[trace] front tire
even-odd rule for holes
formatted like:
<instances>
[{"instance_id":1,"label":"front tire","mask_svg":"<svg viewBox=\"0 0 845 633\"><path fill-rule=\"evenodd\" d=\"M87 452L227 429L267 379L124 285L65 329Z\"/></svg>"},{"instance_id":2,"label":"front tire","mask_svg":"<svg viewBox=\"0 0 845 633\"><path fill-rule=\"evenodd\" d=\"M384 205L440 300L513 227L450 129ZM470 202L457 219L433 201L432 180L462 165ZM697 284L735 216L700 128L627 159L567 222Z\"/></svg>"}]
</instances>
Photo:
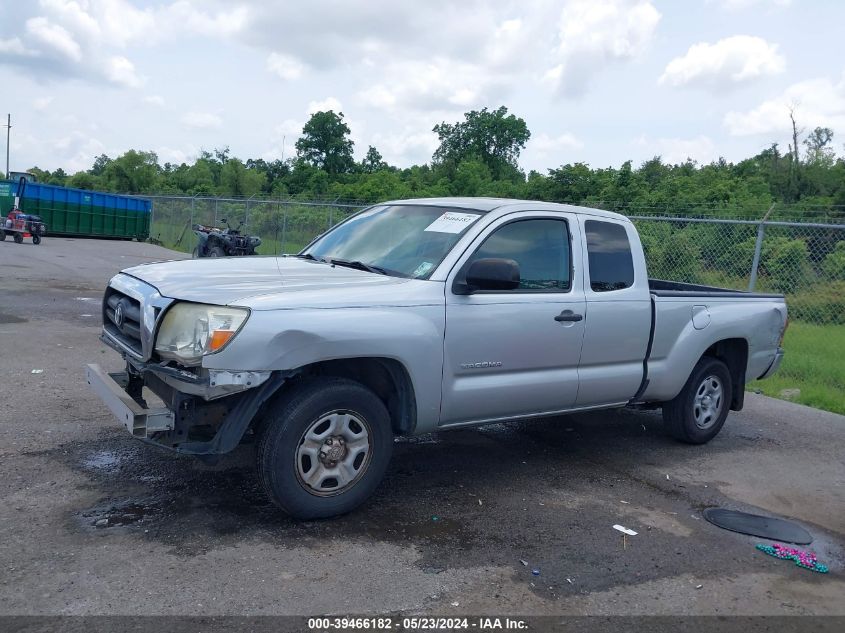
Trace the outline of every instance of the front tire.
<instances>
[{"instance_id":1,"label":"front tire","mask_svg":"<svg viewBox=\"0 0 845 633\"><path fill-rule=\"evenodd\" d=\"M257 466L264 491L274 503L295 518L304 520L337 516L355 509L371 496L384 476L392 454L393 438L389 414L384 404L373 392L362 385L348 379L327 377L303 382L284 395L265 417L260 427L257 456Z\"/></svg>"},{"instance_id":2,"label":"front tire","mask_svg":"<svg viewBox=\"0 0 845 633\"><path fill-rule=\"evenodd\" d=\"M13 238L15 243L20 244L24 242L23 237L21 233L17 232L13 234Z\"/></svg>"},{"instance_id":3,"label":"front tire","mask_svg":"<svg viewBox=\"0 0 845 633\"><path fill-rule=\"evenodd\" d=\"M719 433L727 417L732 399L732 384L730 372L724 362L711 357L703 357L696 365L680 393L672 400L663 405L663 414L664 424L669 434L679 441L692 444L703 444L708 442Z\"/></svg>"},{"instance_id":4,"label":"front tire","mask_svg":"<svg viewBox=\"0 0 845 633\"><path fill-rule=\"evenodd\" d=\"M221 257L225 257L226 254L223 248L219 246L213 246L207 249L207 257L216 258Z\"/></svg>"},{"instance_id":5,"label":"front tire","mask_svg":"<svg viewBox=\"0 0 845 633\"><path fill-rule=\"evenodd\" d=\"M32 241L34 245L38 245L41 243L41 239L40 235L34 234L32 236Z\"/></svg>"}]
</instances>

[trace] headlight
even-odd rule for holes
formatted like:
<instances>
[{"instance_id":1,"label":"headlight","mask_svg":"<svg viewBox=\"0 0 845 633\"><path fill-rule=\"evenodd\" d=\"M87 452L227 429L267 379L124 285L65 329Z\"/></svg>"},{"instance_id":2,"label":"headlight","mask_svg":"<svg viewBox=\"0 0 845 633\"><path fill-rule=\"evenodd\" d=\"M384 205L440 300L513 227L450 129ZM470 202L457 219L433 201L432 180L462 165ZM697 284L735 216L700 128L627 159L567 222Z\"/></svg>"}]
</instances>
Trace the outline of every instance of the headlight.
<instances>
[{"instance_id":1,"label":"headlight","mask_svg":"<svg viewBox=\"0 0 845 633\"><path fill-rule=\"evenodd\" d=\"M161 358L175 360L189 366L199 365L203 356L221 350L236 334L248 318L250 312L246 309L191 303L176 303L167 311L157 335L155 349Z\"/></svg>"}]
</instances>

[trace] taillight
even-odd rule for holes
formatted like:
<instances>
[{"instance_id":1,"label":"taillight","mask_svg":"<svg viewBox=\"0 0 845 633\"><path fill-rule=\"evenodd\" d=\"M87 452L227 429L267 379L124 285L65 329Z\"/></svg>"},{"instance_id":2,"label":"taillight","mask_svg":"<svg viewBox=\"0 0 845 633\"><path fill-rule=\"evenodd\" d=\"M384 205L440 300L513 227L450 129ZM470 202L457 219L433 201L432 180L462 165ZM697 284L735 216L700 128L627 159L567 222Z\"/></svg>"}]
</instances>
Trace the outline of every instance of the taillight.
<instances>
[{"instance_id":1,"label":"taillight","mask_svg":"<svg viewBox=\"0 0 845 633\"><path fill-rule=\"evenodd\" d=\"M785 334L789 324L789 317L787 316L780 338L778 343L779 347L782 346Z\"/></svg>"}]
</instances>

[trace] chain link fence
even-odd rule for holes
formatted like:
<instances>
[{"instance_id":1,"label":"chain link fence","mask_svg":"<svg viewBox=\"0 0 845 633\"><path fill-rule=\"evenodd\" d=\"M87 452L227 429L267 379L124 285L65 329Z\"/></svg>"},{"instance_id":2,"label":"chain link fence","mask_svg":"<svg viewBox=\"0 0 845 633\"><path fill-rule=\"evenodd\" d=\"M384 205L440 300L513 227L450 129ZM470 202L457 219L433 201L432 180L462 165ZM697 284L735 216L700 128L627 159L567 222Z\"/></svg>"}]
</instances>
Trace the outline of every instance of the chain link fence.
<instances>
[{"instance_id":1,"label":"chain link fence","mask_svg":"<svg viewBox=\"0 0 845 633\"><path fill-rule=\"evenodd\" d=\"M634 215L629 215L640 233L651 277L737 289L785 293L791 321L784 343L787 354L780 372L773 378L751 385L769 394L845 414L845 302L845 224ZM261 237L260 254L269 255L296 252L320 234L366 205L288 200L153 196L153 220L151 236L167 247L191 253L198 241L191 228L195 224L220 226L225 218L234 227L240 225L243 233Z\"/></svg>"}]
</instances>

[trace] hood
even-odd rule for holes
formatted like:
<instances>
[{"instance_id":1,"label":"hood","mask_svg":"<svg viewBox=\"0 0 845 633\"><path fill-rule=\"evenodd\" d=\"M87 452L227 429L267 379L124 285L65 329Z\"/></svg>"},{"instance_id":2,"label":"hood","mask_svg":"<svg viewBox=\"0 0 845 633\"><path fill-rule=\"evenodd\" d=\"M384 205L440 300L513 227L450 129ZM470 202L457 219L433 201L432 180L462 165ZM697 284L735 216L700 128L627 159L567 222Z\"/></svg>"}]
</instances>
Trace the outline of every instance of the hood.
<instances>
[{"instance_id":1,"label":"hood","mask_svg":"<svg viewBox=\"0 0 845 633\"><path fill-rule=\"evenodd\" d=\"M347 307L359 305L415 305L412 295L417 294L416 304L429 304L419 295L430 295L430 292L415 293L413 289L429 291L439 283L387 276L293 257L254 257L212 258L175 261L141 265L121 271L153 286L164 296L180 300L221 305L237 305L260 309L272 309L296 307Z\"/></svg>"}]
</instances>

